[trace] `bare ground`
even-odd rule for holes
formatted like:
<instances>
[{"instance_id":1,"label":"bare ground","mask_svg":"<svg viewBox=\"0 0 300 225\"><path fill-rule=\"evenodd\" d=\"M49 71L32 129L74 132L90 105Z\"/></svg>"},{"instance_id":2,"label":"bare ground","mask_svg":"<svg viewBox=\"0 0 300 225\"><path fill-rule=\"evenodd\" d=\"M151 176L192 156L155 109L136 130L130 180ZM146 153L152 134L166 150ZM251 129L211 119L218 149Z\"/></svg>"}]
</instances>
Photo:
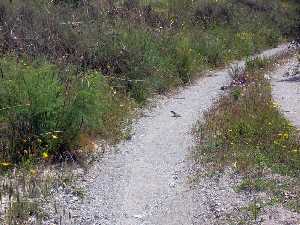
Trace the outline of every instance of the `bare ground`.
<instances>
[{"instance_id":1,"label":"bare ground","mask_svg":"<svg viewBox=\"0 0 300 225\"><path fill-rule=\"evenodd\" d=\"M289 59L287 63L276 70L272 75L272 88L274 100L279 103L282 111L287 118L291 121L293 125L300 129L300 73L293 74L286 76L287 71L291 70L291 68L295 67L299 63L296 58L291 58L293 59Z\"/></svg>"}]
</instances>

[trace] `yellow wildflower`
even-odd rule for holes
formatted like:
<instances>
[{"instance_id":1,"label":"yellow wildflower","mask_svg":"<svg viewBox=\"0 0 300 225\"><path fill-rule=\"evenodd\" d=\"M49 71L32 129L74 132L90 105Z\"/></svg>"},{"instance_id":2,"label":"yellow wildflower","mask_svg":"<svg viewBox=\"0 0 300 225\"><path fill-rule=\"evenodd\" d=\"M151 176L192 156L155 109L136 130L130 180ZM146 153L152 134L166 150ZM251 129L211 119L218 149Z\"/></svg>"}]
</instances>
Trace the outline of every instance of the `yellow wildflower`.
<instances>
[{"instance_id":1,"label":"yellow wildflower","mask_svg":"<svg viewBox=\"0 0 300 225\"><path fill-rule=\"evenodd\" d=\"M1 162L0 165L3 167L8 167L12 165L12 163L8 162Z\"/></svg>"},{"instance_id":2,"label":"yellow wildflower","mask_svg":"<svg viewBox=\"0 0 300 225\"><path fill-rule=\"evenodd\" d=\"M283 136L284 139L288 139L289 138L289 134L287 133L286 132Z\"/></svg>"},{"instance_id":3,"label":"yellow wildflower","mask_svg":"<svg viewBox=\"0 0 300 225\"><path fill-rule=\"evenodd\" d=\"M49 158L49 155L47 151L43 151L45 152L42 152L42 158L46 160Z\"/></svg>"},{"instance_id":4,"label":"yellow wildflower","mask_svg":"<svg viewBox=\"0 0 300 225\"><path fill-rule=\"evenodd\" d=\"M275 108L279 108L279 104L275 102L273 102L273 107Z\"/></svg>"},{"instance_id":5,"label":"yellow wildflower","mask_svg":"<svg viewBox=\"0 0 300 225\"><path fill-rule=\"evenodd\" d=\"M31 169L30 172L32 176L36 176L37 175L37 171L33 169Z\"/></svg>"}]
</instances>

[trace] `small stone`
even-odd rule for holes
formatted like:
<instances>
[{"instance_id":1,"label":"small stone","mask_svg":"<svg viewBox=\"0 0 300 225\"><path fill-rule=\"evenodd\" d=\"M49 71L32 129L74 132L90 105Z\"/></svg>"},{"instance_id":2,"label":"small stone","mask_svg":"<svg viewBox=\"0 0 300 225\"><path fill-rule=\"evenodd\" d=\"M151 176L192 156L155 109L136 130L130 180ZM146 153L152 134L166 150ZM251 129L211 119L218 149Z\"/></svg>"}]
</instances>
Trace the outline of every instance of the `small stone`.
<instances>
[{"instance_id":1,"label":"small stone","mask_svg":"<svg viewBox=\"0 0 300 225\"><path fill-rule=\"evenodd\" d=\"M172 189L173 188L176 186L175 182L170 182L169 185Z\"/></svg>"},{"instance_id":2,"label":"small stone","mask_svg":"<svg viewBox=\"0 0 300 225\"><path fill-rule=\"evenodd\" d=\"M137 215L132 216L137 219L143 219L144 215L141 215L137 214Z\"/></svg>"}]
</instances>

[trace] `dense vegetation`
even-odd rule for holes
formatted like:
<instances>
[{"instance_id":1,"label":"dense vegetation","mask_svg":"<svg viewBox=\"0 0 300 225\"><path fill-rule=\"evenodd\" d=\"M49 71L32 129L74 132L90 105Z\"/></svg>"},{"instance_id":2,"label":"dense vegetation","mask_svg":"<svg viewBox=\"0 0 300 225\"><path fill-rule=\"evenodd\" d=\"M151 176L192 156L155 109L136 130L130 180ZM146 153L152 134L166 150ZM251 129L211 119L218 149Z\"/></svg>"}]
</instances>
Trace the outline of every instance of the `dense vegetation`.
<instances>
[{"instance_id":1,"label":"dense vegetation","mask_svg":"<svg viewBox=\"0 0 300 225\"><path fill-rule=\"evenodd\" d=\"M21 161L23 156L41 156L46 159L51 155L58 153L60 157L69 157L63 153L78 148L83 134L97 133L105 136L107 133L112 134L114 127L118 127L123 114L126 110L119 112L120 106L119 107L120 98L115 95L102 76L96 72L87 72L83 74L77 74L71 70L67 73L61 74L57 67L48 64L35 62L32 66L22 61L16 63L15 59L6 57L0 60L1 70L3 74L2 82L0 84L0 104L5 108L1 108L0 115L4 123L2 129L9 132L3 133L4 137L2 141L2 149L0 156L16 162Z\"/></svg>"},{"instance_id":2,"label":"dense vegetation","mask_svg":"<svg viewBox=\"0 0 300 225\"><path fill-rule=\"evenodd\" d=\"M287 37L295 35L297 23L297 13L299 9L294 1L254 1L248 0L194 1L182 0L142 1L132 0L120 1L98 0L85 1L81 0L40 1L4 0L0 2L0 80L0 106L1 158L6 162L19 162L28 157L39 158L74 158L74 154L69 154L70 150L78 149L87 143L93 133L112 139L122 136L122 130L133 102L141 104L153 93L162 93L174 87L190 82L199 71L209 67L220 66L231 60L245 56L264 48L276 45Z\"/></svg>"}]
</instances>

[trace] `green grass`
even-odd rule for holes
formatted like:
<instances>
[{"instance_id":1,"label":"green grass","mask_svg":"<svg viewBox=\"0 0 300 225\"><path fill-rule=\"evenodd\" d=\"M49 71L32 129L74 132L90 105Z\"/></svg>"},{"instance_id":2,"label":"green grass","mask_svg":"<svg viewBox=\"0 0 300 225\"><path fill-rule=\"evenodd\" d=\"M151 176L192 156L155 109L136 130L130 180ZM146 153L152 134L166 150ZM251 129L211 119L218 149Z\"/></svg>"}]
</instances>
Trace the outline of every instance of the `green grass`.
<instances>
[{"instance_id":1,"label":"green grass","mask_svg":"<svg viewBox=\"0 0 300 225\"><path fill-rule=\"evenodd\" d=\"M47 145L47 151L56 153L58 149L76 149L79 145L79 139L87 140L86 136L99 133L103 138L117 140L122 136L122 128L133 101L142 106L153 93L163 93L180 85L188 84L194 79L197 72L207 68L223 65L231 61L254 53L261 49L275 45L284 38L284 33L280 24L284 22L286 27L293 27L295 21L293 3L285 3L288 7L280 7L282 3L278 0L275 4L268 2L268 10L276 19L276 23L261 11L253 10L244 4L234 4L230 0L214 1L188 3L188 1L149 1L116 1L117 12L110 12L115 9L103 3L102 8L92 2L88 6L78 1L74 7L73 1L58 1L54 4L32 1L28 3L3 1L0 5L2 13L1 22L1 48L4 77L2 84L1 112L1 123L17 125L17 134L9 133L10 137L17 136L7 144L4 157L13 157L12 161L20 161L23 156L34 151L34 155L41 155L41 145ZM21 62L9 65L7 54L12 55ZM79 24L68 25L72 14L76 15L73 22L79 21ZM62 132L58 139L51 140L51 135L57 136L54 131ZM246 12L252 15L251 20L241 15ZM278 15L290 15L283 21ZM144 12L140 15L142 19L136 18L140 9ZM47 63L35 63L45 58ZM15 31L14 35L9 35L13 26ZM78 92L77 99L73 99L74 92ZM26 65L22 65L22 59L26 59ZM89 82L95 82L95 86L89 86ZM40 9L46 7L49 13ZM22 18L22 24L15 23ZM110 13L117 13L113 18ZM81 135L83 129L85 134Z\"/></svg>"},{"instance_id":2,"label":"green grass","mask_svg":"<svg viewBox=\"0 0 300 225\"><path fill-rule=\"evenodd\" d=\"M50 61L63 67L73 64L79 71L94 70L101 71L103 75L113 78L111 85L118 87L118 91L125 93L142 105L152 93L162 93L179 85L188 83L197 70L208 67L214 67L251 54L265 48L276 45L291 33L293 29L297 24L297 4L292 2L272 1L263 2L258 1L256 6L250 6L242 2L237 4L234 0L211 1L184 1L180 0L142 1L135 0L121 1L113 1L112 6L102 1L101 8L95 0L88 3L81 1L57 1L51 5L46 1L31 1L27 3L17 0L12 3L6 0L0 4L3 14L0 24L3 28L0 37L3 43L0 47L2 53L12 52L18 55L23 54L34 58L45 57ZM17 40L9 35L13 26ZM66 24L73 21L81 23L72 25ZM20 18L24 18L21 24L16 23ZM133 82L141 79L145 82ZM73 6L79 3L76 7L68 7Z\"/></svg>"},{"instance_id":3,"label":"green grass","mask_svg":"<svg viewBox=\"0 0 300 225\"><path fill-rule=\"evenodd\" d=\"M285 175L298 176L299 172L300 159L299 152L300 147L297 130L284 118L278 110L278 105L274 103L271 94L271 87L268 81L264 80L263 71L256 69L266 65L260 60L247 62L247 68L245 73L243 72L235 77L236 81L242 80L246 83L243 85L233 86L229 94L219 100L210 111L205 114L205 123L199 126L197 132L201 141L198 153L209 161L214 162L217 166L234 165L240 172L251 170L262 170L266 168L270 168L275 172Z\"/></svg>"},{"instance_id":4,"label":"green grass","mask_svg":"<svg viewBox=\"0 0 300 225\"><path fill-rule=\"evenodd\" d=\"M270 178L262 177L258 177L254 174L250 175L252 176L245 177L237 187L237 192L259 193L263 192L270 196L269 200L264 200L267 205L273 205L280 204L290 209L299 213L300 212L299 191L296 189L299 185L299 179L291 179L287 177L280 177L279 179L275 177L268 177Z\"/></svg>"},{"instance_id":5,"label":"green grass","mask_svg":"<svg viewBox=\"0 0 300 225\"><path fill-rule=\"evenodd\" d=\"M197 163L205 163L210 171L223 171L226 167L230 167L243 176L243 179L236 189L239 192L255 193L263 192L270 196L271 200L264 200L266 206L277 204L281 204L295 211L299 212L299 192L297 188L299 184L300 160L300 150L299 133L279 111L278 105L273 100L271 94L271 86L264 76L267 71L272 69L273 60L258 59L246 61L246 70L232 68L232 72L233 81L228 94L218 100L212 108L206 112L204 119L205 123L199 123L195 130L195 135L197 136L198 144L194 151L194 158ZM246 210L250 213L251 217L256 220L261 210L252 202Z\"/></svg>"},{"instance_id":6,"label":"green grass","mask_svg":"<svg viewBox=\"0 0 300 225\"><path fill-rule=\"evenodd\" d=\"M94 72L88 72L84 74L77 74L71 71L63 75L56 66L38 62L31 65L24 61L17 63L15 59L7 57L0 60L0 67L3 74L0 85L0 91L1 95L0 100L1 108L0 115L1 121L2 146L4 150L1 153L1 159L7 162L20 162L32 158L62 158L66 157L66 151L71 153L78 148L84 148L89 136L91 137L96 134L107 136L114 132L121 132L121 121L125 119L128 114L128 106L129 102L123 101L117 96L116 97L101 74ZM85 143L82 137L87 137ZM124 104L121 108L119 104ZM114 133L115 137L119 135Z\"/></svg>"}]
</instances>

